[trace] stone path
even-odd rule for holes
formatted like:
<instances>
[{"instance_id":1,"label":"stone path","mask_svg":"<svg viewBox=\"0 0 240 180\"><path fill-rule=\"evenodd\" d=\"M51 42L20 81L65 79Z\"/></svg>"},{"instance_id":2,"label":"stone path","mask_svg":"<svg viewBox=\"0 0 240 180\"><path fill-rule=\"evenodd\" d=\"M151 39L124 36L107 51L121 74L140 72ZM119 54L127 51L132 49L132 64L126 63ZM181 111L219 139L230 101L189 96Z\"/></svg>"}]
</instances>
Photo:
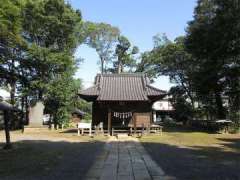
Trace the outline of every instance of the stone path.
<instances>
[{"instance_id":1,"label":"stone path","mask_svg":"<svg viewBox=\"0 0 240 180\"><path fill-rule=\"evenodd\" d=\"M89 171L86 176L86 180L164 180L175 179L165 175L164 171L155 163L147 153L144 148L139 141L135 138L126 136L127 137L121 137L117 140L115 137L111 137L105 146L105 150L103 154L96 159L96 162Z\"/></svg>"}]
</instances>

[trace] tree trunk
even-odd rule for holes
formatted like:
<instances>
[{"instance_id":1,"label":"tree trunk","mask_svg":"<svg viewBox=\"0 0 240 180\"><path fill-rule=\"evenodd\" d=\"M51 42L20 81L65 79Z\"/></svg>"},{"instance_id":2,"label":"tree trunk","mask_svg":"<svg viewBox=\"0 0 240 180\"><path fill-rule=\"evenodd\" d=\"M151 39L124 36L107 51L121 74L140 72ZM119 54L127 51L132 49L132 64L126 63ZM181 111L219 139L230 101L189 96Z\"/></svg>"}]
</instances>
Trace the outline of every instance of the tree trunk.
<instances>
[{"instance_id":1,"label":"tree trunk","mask_svg":"<svg viewBox=\"0 0 240 180\"><path fill-rule=\"evenodd\" d=\"M11 88L10 93L10 101L12 102L10 102L14 107L15 103L15 96L16 86L16 82L14 81L13 80L10 84Z\"/></svg>"},{"instance_id":2,"label":"tree trunk","mask_svg":"<svg viewBox=\"0 0 240 180\"><path fill-rule=\"evenodd\" d=\"M123 72L123 68L122 61L119 61L118 66L118 72L117 70L118 74L119 74Z\"/></svg>"},{"instance_id":3,"label":"tree trunk","mask_svg":"<svg viewBox=\"0 0 240 180\"><path fill-rule=\"evenodd\" d=\"M220 92L215 92L215 97L217 109L217 118L220 119L225 119L226 117L225 110L224 112L223 104Z\"/></svg>"},{"instance_id":4,"label":"tree trunk","mask_svg":"<svg viewBox=\"0 0 240 180\"><path fill-rule=\"evenodd\" d=\"M4 126L5 130L6 142L6 146L5 144L4 149L11 149L12 146L11 145L10 137L9 126L9 111L4 111Z\"/></svg>"},{"instance_id":5,"label":"tree trunk","mask_svg":"<svg viewBox=\"0 0 240 180\"><path fill-rule=\"evenodd\" d=\"M16 81L12 80L10 84L11 89L10 92L10 102L12 106L15 106L15 99L16 85ZM7 116L10 116L11 122L12 120L11 128L16 128L16 123L15 119L16 121L14 114L15 113L12 113Z\"/></svg>"},{"instance_id":6,"label":"tree trunk","mask_svg":"<svg viewBox=\"0 0 240 180\"><path fill-rule=\"evenodd\" d=\"M40 89L38 95L38 99L41 100L43 99L43 91L44 90Z\"/></svg>"},{"instance_id":7,"label":"tree trunk","mask_svg":"<svg viewBox=\"0 0 240 180\"><path fill-rule=\"evenodd\" d=\"M21 97L21 123L20 121L21 124L20 125L23 133L24 131L24 97Z\"/></svg>"},{"instance_id":8,"label":"tree trunk","mask_svg":"<svg viewBox=\"0 0 240 180\"><path fill-rule=\"evenodd\" d=\"M101 74L105 73L104 72L104 60L101 56L100 58L101 62Z\"/></svg>"},{"instance_id":9,"label":"tree trunk","mask_svg":"<svg viewBox=\"0 0 240 180\"><path fill-rule=\"evenodd\" d=\"M29 111L28 98L27 96L24 97L25 101L25 121L28 125L29 123L29 117L28 114L29 116Z\"/></svg>"}]
</instances>

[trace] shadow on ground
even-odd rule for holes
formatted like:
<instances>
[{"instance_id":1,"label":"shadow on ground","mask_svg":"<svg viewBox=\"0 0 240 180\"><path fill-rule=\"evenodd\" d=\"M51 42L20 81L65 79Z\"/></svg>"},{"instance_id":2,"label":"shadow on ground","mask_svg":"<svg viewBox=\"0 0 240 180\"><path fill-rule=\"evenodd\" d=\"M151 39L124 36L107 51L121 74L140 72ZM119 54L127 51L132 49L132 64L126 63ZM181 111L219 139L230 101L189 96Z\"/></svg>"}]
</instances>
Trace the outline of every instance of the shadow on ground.
<instances>
[{"instance_id":1,"label":"shadow on ground","mask_svg":"<svg viewBox=\"0 0 240 180\"><path fill-rule=\"evenodd\" d=\"M151 156L162 168L167 175L173 176L180 180L240 180L240 139L219 139L223 143L218 146L207 147L201 146L186 147L182 147L166 144L160 143L144 142L143 144L146 149Z\"/></svg>"},{"instance_id":2,"label":"shadow on ground","mask_svg":"<svg viewBox=\"0 0 240 180\"><path fill-rule=\"evenodd\" d=\"M162 126L164 127L163 130L165 132L179 133L181 132L186 133L201 132L207 133L210 134L215 134L218 132L215 130L213 130L205 128L200 128L190 127L182 125L172 125L170 126Z\"/></svg>"},{"instance_id":3,"label":"shadow on ground","mask_svg":"<svg viewBox=\"0 0 240 180\"><path fill-rule=\"evenodd\" d=\"M26 140L22 141L19 141L13 144L15 148L7 151L0 149L0 179L3 180L51 180L55 179L62 180L68 179L75 180L83 179L87 171L94 162L95 158L101 151L103 147L104 143L99 141L89 142L72 142L60 141L56 142L44 140ZM0 146L4 146L1 143Z\"/></svg>"},{"instance_id":4,"label":"shadow on ground","mask_svg":"<svg viewBox=\"0 0 240 180\"><path fill-rule=\"evenodd\" d=\"M76 135L78 131L77 128L71 128L73 129L68 129L61 132L59 133L76 133Z\"/></svg>"}]
</instances>

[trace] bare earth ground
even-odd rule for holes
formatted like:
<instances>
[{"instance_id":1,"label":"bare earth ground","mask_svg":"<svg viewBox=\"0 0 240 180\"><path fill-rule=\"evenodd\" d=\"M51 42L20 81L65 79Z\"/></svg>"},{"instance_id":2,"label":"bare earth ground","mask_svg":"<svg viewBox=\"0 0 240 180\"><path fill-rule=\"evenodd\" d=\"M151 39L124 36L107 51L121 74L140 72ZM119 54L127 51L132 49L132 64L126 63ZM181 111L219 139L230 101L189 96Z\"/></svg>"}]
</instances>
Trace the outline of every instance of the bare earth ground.
<instances>
[{"instance_id":1,"label":"bare earth ground","mask_svg":"<svg viewBox=\"0 0 240 180\"><path fill-rule=\"evenodd\" d=\"M197 132L173 130L166 130L169 132L164 132L162 136L158 136L154 135L142 137L140 140L150 155L158 164L168 175L173 176L180 180L240 180L240 135L222 134L210 134L202 132Z\"/></svg>"},{"instance_id":2,"label":"bare earth ground","mask_svg":"<svg viewBox=\"0 0 240 180\"><path fill-rule=\"evenodd\" d=\"M83 179L88 170L94 162L96 156L101 153L102 148L105 143L106 137L101 136L93 138L86 136L77 136L77 132L70 132L50 131L46 130L46 131L31 132L22 134L20 131L11 132L11 140L12 138L14 149L6 151L1 149L1 147L5 141L4 131L0 131L0 180L34 180L71 179Z\"/></svg>"}]
</instances>

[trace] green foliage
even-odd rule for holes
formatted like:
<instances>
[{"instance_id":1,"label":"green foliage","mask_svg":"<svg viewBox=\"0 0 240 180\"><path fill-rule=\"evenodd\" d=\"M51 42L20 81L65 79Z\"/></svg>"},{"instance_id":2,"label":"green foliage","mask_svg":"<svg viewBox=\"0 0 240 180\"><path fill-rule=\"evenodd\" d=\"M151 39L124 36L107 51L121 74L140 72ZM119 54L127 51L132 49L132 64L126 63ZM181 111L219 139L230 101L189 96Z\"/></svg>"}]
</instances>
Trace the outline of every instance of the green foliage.
<instances>
[{"instance_id":1,"label":"green foliage","mask_svg":"<svg viewBox=\"0 0 240 180\"><path fill-rule=\"evenodd\" d=\"M159 34L157 34L154 36L153 37L154 48L158 48L164 46L165 46L171 43L171 41L170 41L165 33L161 34L157 33Z\"/></svg>"},{"instance_id":2,"label":"green foliage","mask_svg":"<svg viewBox=\"0 0 240 180\"><path fill-rule=\"evenodd\" d=\"M185 123L188 121L186 120L191 120L193 117L193 109L191 105L187 100L187 97L185 91L182 87L178 86L177 86L170 89L169 94L171 94L171 96L170 101L173 106L173 107L175 110L173 116L174 114L174 118L178 121L181 121Z\"/></svg>"},{"instance_id":3,"label":"green foliage","mask_svg":"<svg viewBox=\"0 0 240 180\"><path fill-rule=\"evenodd\" d=\"M20 71L21 69L22 49L25 49L25 44L24 40L21 35L22 31L22 24L21 9L23 1L19 2L20 1L15 1L3 0L0 5L0 85L10 85L11 89L10 88L11 98L11 104L15 104L14 96L16 87L16 83L18 79L22 79L23 78Z\"/></svg>"},{"instance_id":4,"label":"green foliage","mask_svg":"<svg viewBox=\"0 0 240 180\"><path fill-rule=\"evenodd\" d=\"M113 54L114 50L113 50L115 43L116 43L120 33L119 29L108 24L103 23L99 23L85 22L84 25L84 30L86 39L85 42L87 44L91 47L94 48L99 56L101 65L101 71L103 74L106 70L105 65L110 62L113 58Z\"/></svg>"},{"instance_id":5,"label":"green foliage","mask_svg":"<svg viewBox=\"0 0 240 180\"><path fill-rule=\"evenodd\" d=\"M82 122L91 123L92 119L92 114L86 113L88 114L84 115L84 120L83 118Z\"/></svg>"},{"instance_id":6,"label":"green foliage","mask_svg":"<svg viewBox=\"0 0 240 180\"><path fill-rule=\"evenodd\" d=\"M181 96L177 96L174 106L177 112L180 107L179 113L190 114L189 110L194 110L193 113L199 117L207 116L211 119L221 119L226 118L227 110L232 120L237 119L234 114L238 114L240 107L240 47L240 6L238 1L232 0L227 1L217 0L199 0L194 13L194 19L189 24L186 37L179 37L173 42L169 41L165 35L159 35L154 36L154 47L151 51L143 53L140 62L137 67L137 71L143 72L147 73L149 77L153 79L161 75L169 76L171 81L176 84L175 89L181 89ZM228 101L228 105L225 105L226 98ZM171 89L170 93L174 93ZM240 121L238 117L238 122Z\"/></svg>"},{"instance_id":7,"label":"green foliage","mask_svg":"<svg viewBox=\"0 0 240 180\"><path fill-rule=\"evenodd\" d=\"M76 96L79 83L76 83L73 76L77 67L78 61L73 58L73 54L79 43L82 43L84 34L81 34L82 24L81 14L79 10L75 10L63 0L28 0L24 1L16 0L12 1L6 0L0 3L0 53L0 77L1 81L10 86L12 101L14 103L14 97L16 89L19 95L25 96L27 100L40 99L44 100L46 107L46 111L52 114L56 123L65 123L69 120L69 115L72 110Z\"/></svg>"},{"instance_id":8,"label":"green foliage","mask_svg":"<svg viewBox=\"0 0 240 180\"><path fill-rule=\"evenodd\" d=\"M225 1L215 0L208 1L206 0L199 0L195 11L194 20L190 22L187 31L187 36L185 44L189 53L191 53L195 58L196 71L194 74L194 85L198 91L197 92L202 101L208 105L215 104L216 106L217 118L223 118L227 115L224 112L223 102L221 96L227 93L231 101L235 105L235 109L239 109L239 103L235 104L239 100L239 83L240 73L239 69L240 65L239 57L240 53L239 49L240 45L239 41L240 37L239 31L240 29L240 15L239 13L240 9L239 2L234 0Z\"/></svg>"},{"instance_id":9,"label":"green foliage","mask_svg":"<svg viewBox=\"0 0 240 180\"><path fill-rule=\"evenodd\" d=\"M76 99L77 90L81 87L77 86L79 81L72 78L68 72L59 76L50 82L49 82L45 97L45 101L46 109L47 112L54 115L54 122L57 123L62 124L67 124L69 121L69 116L74 108L76 107L76 101L79 99Z\"/></svg>"},{"instance_id":10,"label":"green foliage","mask_svg":"<svg viewBox=\"0 0 240 180\"><path fill-rule=\"evenodd\" d=\"M172 42L165 37L158 39L159 43L158 44L156 39L155 42L156 44L152 51L142 54L142 58L137 70L138 71L142 71L148 74L149 78L154 78L161 75L169 77L171 82L175 84L183 90L187 98L189 98L192 106L193 106L194 102L192 75L194 73L195 65L192 56L186 52L184 42L184 37L180 37L176 38L174 42Z\"/></svg>"},{"instance_id":11,"label":"green foliage","mask_svg":"<svg viewBox=\"0 0 240 180\"><path fill-rule=\"evenodd\" d=\"M154 57L153 57L152 53L147 51L147 52L142 53L141 55L141 59L139 63L137 63L136 68L136 72L141 72L147 74L147 75L151 82L153 82L155 78L159 77L158 76L157 69Z\"/></svg>"},{"instance_id":12,"label":"green foliage","mask_svg":"<svg viewBox=\"0 0 240 180\"><path fill-rule=\"evenodd\" d=\"M147 74L151 81L152 81L157 77L160 75L162 75L159 70L160 64L162 60L162 51L165 50L165 47L172 43L166 36L165 34L158 34L153 37L154 48L150 51L147 51L143 53L142 53L140 62L137 65L136 72L143 72Z\"/></svg>"},{"instance_id":13,"label":"green foliage","mask_svg":"<svg viewBox=\"0 0 240 180\"><path fill-rule=\"evenodd\" d=\"M133 71L133 69L136 65L136 58L134 57L139 51L138 47L135 46L131 47L131 44L128 39L124 36L119 36L115 50L115 54L116 60L113 60L113 68L108 68L108 72L109 71L113 73L122 73L126 71L126 69L131 72ZM125 71L124 69L125 67Z\"/></svg>"}]
</instances>

